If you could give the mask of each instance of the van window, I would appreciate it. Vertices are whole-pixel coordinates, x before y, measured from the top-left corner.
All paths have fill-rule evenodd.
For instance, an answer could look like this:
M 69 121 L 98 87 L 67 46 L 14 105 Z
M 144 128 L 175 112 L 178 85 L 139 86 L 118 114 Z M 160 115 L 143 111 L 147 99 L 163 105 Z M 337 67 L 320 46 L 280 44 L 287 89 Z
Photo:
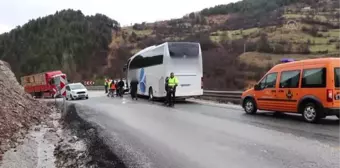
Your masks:
M 317 68 L 313 69 L 305 69 L 303 72 L 302 84 L 302 88 L 321 88 L 326 87 L 326 68 Z
M 338 67 L 339 68 L 334 68 L 334 74 L 335 76 L 334 77 L 335 87 L 340 87 L 340 68 Z
M 269 74 L 264 78 L 263 79 L 260 83 L 260 85 L 261 89 L 270 88 L 275 88 L 276 85 L 277 73 L 271 73 Z
M 300 71 L 301 70 L 296 70 L 294 71 L 283 71 L 281 74 L 280 84 L 280 88 L 297 88 L 299 87 Z

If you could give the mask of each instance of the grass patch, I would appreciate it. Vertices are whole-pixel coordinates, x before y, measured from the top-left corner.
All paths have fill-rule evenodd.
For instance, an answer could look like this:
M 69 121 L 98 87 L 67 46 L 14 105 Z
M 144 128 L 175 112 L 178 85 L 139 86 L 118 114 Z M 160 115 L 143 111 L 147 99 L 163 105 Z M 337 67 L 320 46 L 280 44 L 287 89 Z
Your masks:
M 301 34 L 301 32 L 293 32 L 295 31 L 288 32 L 290 33 L 277 31 L 273 33 L 270 33 L 268 39 L 271 41 L 277 41 L 284 40 L 289 41 L 293 43 L 299 43 L 303 41 L 304 42 L 306 42 L 307 38 L 306 39 L 306 35 Z
M 135 30 L 134 31 L 137 35 L 141 35 L 145 36 L 143 35 L 148 35 L 152 34 L 153 30 L 149 29 L 145 29 L 147 30 L 139 30 L 141 31 L 137 30 L 139 31 Z
M 310 51 L 313 53 L 318 53 L 319 51 L 323 51 L 328 50 L 329 53 L 334 53 L 338 51 L 340 51 L 336 49 L 336 45 L 332 44 L 330 45 L 314 45 L 310 46 Z
M 295 60 L 300 60 L 316 58 L 327 57 L 327 55 L 323 54 L 316 55 L 308 54 L 310 55 L 296 54 L 273 54 L 254 52 L 248 52 L 239 56 L 239 60 L 249 65 L 255 65 L 259 67 L 265 68 L 269 66 L 267 65 L 275 65 L 279 63 L 281 59 L 286 58 L 291 58 Z
M 152 29 L 140 30 L 135 30 L 131 27 L 127 27 L 123 29 L 129 34 L 132 34 L 130 33 L 134 32 L 139 36 L 151 35 L 153 31 Z
M 230 34 L 232 35 L 233 39 L 237 38 L 236 39 L 244 38 L 241 36 L 246 35 L 250 35 L 252 33 L 257 32 L 261 29 L 259 28 L 249 28 L 251 29 L 237 30 L 230 31 Z
M 329 38 L 325 37 L 314 37 L 310 35 L 306 34 L 302 35 L 304 36 L 301 36 L 305 42 L 309 39 L 312 43 L 313 45 L 313 43 L 318 44 L 327 44 L 329 40 Z
M 221 39 L 221 36 L 210 36 L 210 38 L 212 41 L 217 43 L 221 41 L 222 37 Z
M 262 29 L 258 28 L 251 28 L 249 29 L 240 30 L 224 31 L 220 31 L 212 32 L 210 38 L 211 40 L 215 42 L 219 42 L 223 39 L 224 39 L 227 34 L 229 35 L 229 39 L 233 40 L 242 39 L 244 35 L 245 36 L 250 35 L 250 34 L 258 32 Z
M 140 51 L 142 49 L 136 48 L 134 49 L 133 49 L 130 51 L 132 55 L 133 55 Z
M 305 18 L 308 16 L 304 14 L 286 14 L 282 16 L 287 19 L 294 19 Z M 325 16 L 320 13 L 316 15 L 315 14 L 314 19 L 322 21 L 327 21 L 327 20 L 326 16 Z
M 322 36 L 328 36 L 333 37 L 340 38 L 340 29 L 331 29 L 327 32 L 319 32 L 324 35 Z
M 270 34 L 269 36 L 269 40 L 272 41 L 276 41 L 285 40 L 294 43 L 306 43 L 309 39 L 311 43 L 312 44 L 327 44 L 330 38 L 332 37 L 315 37 L 305 33 L 298 31 L 293 31 L 282 33 L 277 31 L 275 32 Z
M 299 14 L 284 14 L 283 17 L 287 19 L 295 19 L 305 17 L 305 15 Z

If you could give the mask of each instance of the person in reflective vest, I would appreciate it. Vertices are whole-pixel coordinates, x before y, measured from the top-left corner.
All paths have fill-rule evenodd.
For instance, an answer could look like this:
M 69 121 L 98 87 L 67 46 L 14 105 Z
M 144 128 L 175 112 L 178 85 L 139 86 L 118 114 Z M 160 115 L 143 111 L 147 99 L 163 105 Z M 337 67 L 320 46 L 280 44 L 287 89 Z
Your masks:
M 105 77 L 104 84 L 105 90 L 105 94 L 109 93 L 108 92 L 108 88 L 109 84 L 108 86 L 108 81 Z
M 179 82 L 177 78 L 178 77 L 175 77 L 173 72 L 171 72 L 170 77 L 168 79 L 168 88 L 167 95 L 169 106 L 170 106 L 174 105 L 175 97 L 176 87 L 177 87 Z
M 111 80 L 110 87 L 110 93 L 109 93 L 111 97 L 114 97 L 114 93 L 116 90 L 116 86 L 114 80 Z
M 107 91 L 108 89 L 107 96 L 111 95 L 110 94 L 110 88 L 112 81 L 113 80 L 109 79 L 107 81 Z

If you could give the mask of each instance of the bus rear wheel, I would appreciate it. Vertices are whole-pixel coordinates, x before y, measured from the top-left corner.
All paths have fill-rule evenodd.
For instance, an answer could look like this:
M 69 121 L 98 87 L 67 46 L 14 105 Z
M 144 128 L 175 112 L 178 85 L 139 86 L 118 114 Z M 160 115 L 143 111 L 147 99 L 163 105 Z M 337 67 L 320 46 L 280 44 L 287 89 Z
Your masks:
M 153 90 L 151 86 L 149 89 L 149 97 L 148 95 L 149 99 L 149 100 L 153 100 L 154 98 L 153 94 Z

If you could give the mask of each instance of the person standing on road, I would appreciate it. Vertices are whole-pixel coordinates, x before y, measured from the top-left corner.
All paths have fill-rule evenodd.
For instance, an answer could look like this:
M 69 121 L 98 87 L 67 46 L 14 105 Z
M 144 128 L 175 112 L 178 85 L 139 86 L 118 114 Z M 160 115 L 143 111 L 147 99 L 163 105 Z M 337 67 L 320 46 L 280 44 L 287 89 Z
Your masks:
M 106 77 L 104 81 L 105 94 L 109 93 L 108 92 L 108 79 Z
M 113 96 L 114 98 L 114 93 L 116 89 L 115 83 L 114 80 L 112 80 L 110 86 L 110 90 L 111 94 L 110 92 L 112 98 Z
M 165 90 L 168 95 L 168 87 L 169 89 L 168 85 L 168 81 L 169 77 L 166 77 L 165 80 Z M 168 102 L 167 96 L 164 102 L 164 104 L 167 104 Z
M 116 91 L 116 97 L 120 96 L 119 95 L 119 89 L 118 82 L 120 81 L 116 80 L 118 81 L 115 81 Z
M 130 85 L 131 89 L 130 92 L 132 99 L 138 100 L 137 99 L 137 91 L 138 83 L 139 83 L 137 79 L 131 79 Z
M 111 88 L 110 88 L 112 81 L 111 79 L 108 79 L 107 85 L 109 86 L 107 86 L 108 90 L 107 96 L 109 97 L 111 93 Z
M 118 83 L 119 93 L 120 96 L 123 96 L 124 90 L 124 84 L 125 86 L 123 79 L 122 81 L 122 77 Z
M 175 96 L 176 88 L 178 85 L 179 81 L 178 81 L 177 77 L 175 77 L 173 72 L 170 73 L 170 78 L 168 78 L 168 90 L 167 95 L 169 106 L 173 106 L 175 101 Z

